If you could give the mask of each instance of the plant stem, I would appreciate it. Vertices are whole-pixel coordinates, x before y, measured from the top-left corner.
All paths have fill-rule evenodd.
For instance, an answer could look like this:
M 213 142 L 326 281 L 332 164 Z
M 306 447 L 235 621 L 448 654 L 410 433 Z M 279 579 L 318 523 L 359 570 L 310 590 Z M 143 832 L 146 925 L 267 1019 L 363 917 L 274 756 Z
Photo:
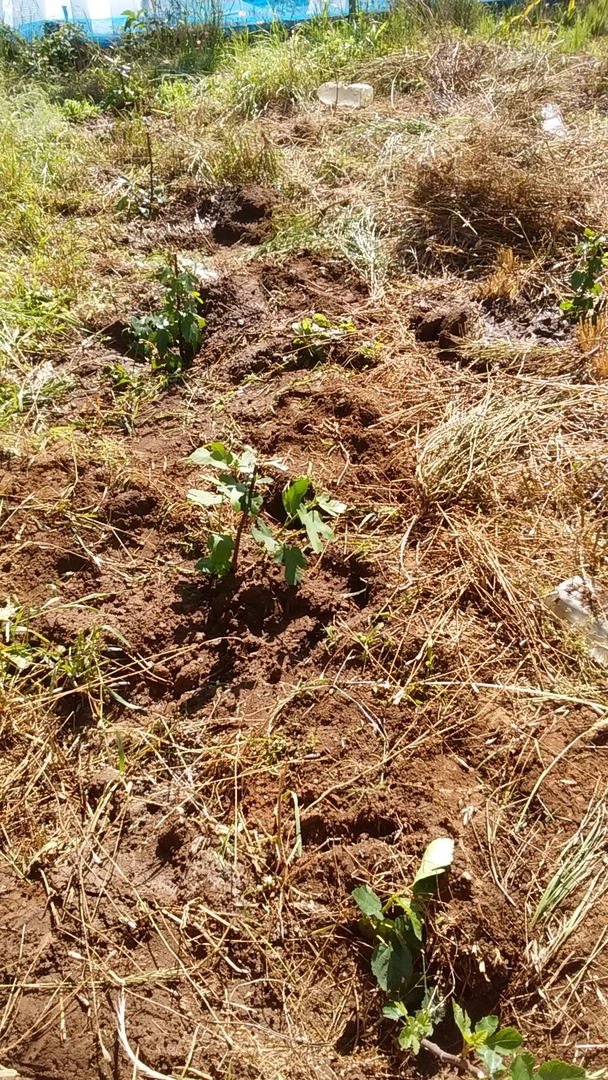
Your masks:
M 237 529 L 234 546 L 231 570 L 235 574 L 237 567 L 241 540 L 244 528 L 249 518 L 250 514 L 251 501 L 253 496 L 257 474 L 258 465 L 255 465 L 252 472 L 249 487 L 246 494 L 246 499 L 245 508 L 242 513 Z
M 439 1060 L 444 1063 L 448 1063 L 452 1065 L 461 1073 L 467 1073 L 473 1076 L 478 1080 L 483 1080 L 485 1075 L 482 1070 L 461 1056 L 452 1054 L 444 1050 L 439 1045 L 423 1037 L 420 1041 L 420 1046 Z
M 145 128 L 145 134 L 147 147 L 149 168 L 149 186 L 150 208 L 150 215 L 152 218 L 154 211 L 154 201 L 155 197 L 154 184 L 154 173 L 152 147 L 150 133 L 147 125 Z
M 182 318 L 183 314 L 181 304 L 181 297 L 177 283 L 177 279 L 179 275 L 179 266 L 177 254 L 174 253 L 172 259 L 174 276 L 175 280 L 173 294 L 178 325 L 178 348 L 181 364 L 182 372 L 186 366 L 187 358 L 183 336 L 182 325 Z

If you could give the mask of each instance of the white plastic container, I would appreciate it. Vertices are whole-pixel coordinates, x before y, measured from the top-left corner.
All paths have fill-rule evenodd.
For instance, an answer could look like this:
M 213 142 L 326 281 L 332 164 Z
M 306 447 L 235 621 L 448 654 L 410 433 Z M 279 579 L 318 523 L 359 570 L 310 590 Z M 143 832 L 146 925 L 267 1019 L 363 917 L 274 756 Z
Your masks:
M 374 92 L 372 86 L 365 83 L 349 83 L 336 81 L 323 83 L 318 87 L 317 94 L 319 101 L 323 104 L 329 106 L 344 106 L 352 108 L 360 108 L 373 104 Z
M 608 666 L 608 597 L 591 579 L 575 576 L 559 584 L 545 599 L 546 606 L 562 621 L 576 628 L 591 646 L 590 652 L 595 661 Z

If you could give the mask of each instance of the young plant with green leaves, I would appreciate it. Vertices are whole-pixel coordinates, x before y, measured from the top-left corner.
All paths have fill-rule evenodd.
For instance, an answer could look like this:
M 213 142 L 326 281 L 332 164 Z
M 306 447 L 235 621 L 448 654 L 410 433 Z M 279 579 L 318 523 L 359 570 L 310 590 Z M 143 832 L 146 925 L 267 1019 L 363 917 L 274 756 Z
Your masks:
M 291 325 L 294 336 L 292 344 L 309 363 L 322 363 L 327 359 L 328 347 L 356 330 L 354 322 L 349 319 L 342 319 L 333 325 L 328 317 L 321 313 L 315 313 L 311 316 L 306 316 Z
M 197 562 L 195 569 L 218 577 L 237 570 L 242 538 L 246 528 L 265 559 L 271 557 L 275 564 L 283 566 L 285 580 L 291 587 L 299 584 L 307 564 L 304 548 L 309 547 L 315 554 L 321 554 L 327 544 L 335 539 L 333 531 L 322 515 L 333 519 L 345 511 L 345 505 L 323 493 L 314 493 L 310 476 L 301 476 L 286 485 L 282 493 L 282 504 L 285 520 L 278 528 L 264 510 L 264 491 L 273 481 L 272 477 L 260 475 L 260 466 L 253 451 L 246 446 L 240 454 L 233 454 L 222 442 L 212 442 L 196 450 L 187 460 L 213 472 L 204 476 L 214 490 L 191 489 L 188 493 L 188 501 L 216 514 L 216 529 L 207 536 L 208 555 Z M 230 531 L 225 531 L 226 510 L 237 515 L 237 526 Z M 284 468 L 281 462 L 271 461 L 266 465 Z
M 356 887 L 352 895 L 362 914 L 361 924 L 363 931 L 375 941 L 371 959 L 371 968 L 380 988 L 391 996 L 383 1008 L 384 1015 L 401 1023 L 399 1043 L 402 1048 L 418 1053 L 421 1040 L 433 1032 L 434 1026 L 443 1016 L 443 1003 L 434 991 L 427 987 L 422 965 L 424 937 L 424 913 L 426 904 L 435 891 L 439 878 L 452 863 L 454 843 L 450 838 L 437 838 L 426 848 L 411 887 L 411 897 L 394 894 L 383 905 L 375 893 L 367 886 Z
M 169 377 L 179 375 L 191 362 L 201 346 L 205 320 L 200 313 L 202 299 L 198 291 L 196 279 L 189 271 L 179 271 L 177 259 L 158 270 L 158 278 L 164 287 L 163 305 L 159 311 L 152 314 L 131 319 L 130 329 L 136 355 L 144 356 L 150 363 L 152 370 L 166 373 Z
M 166 201 L 165 186 L 163 182 L 153 179 L 152 184 L 142 184 L 125 177 L 120 177 L 118 183 L 119 188 L 121 193 L 115 204 L 115 209 L 119 214 L 123 214 L 127 217 L 140 217 L 146 220 L 150 219 Z
M 461 1054 L 450 1053 L 431 1040 L 436 1026 L 444 1018 L 446 1002 L 438 987 L 429 987 L 426 977 L 424 926 L 428 901 L 435 892 L 439 880 L 452 863 L 453 840 L 439 837 L 426 848 L 410 889 L 411 896 L 393 895 L 384 903 L 367 885 L 356 888 L 352 895 L 361 913 L 360 925 L 363 931 L 374 943 L 370 967 L 380 988 L 389 996 L 382 1009 L 383 1016 L 400 1024 L 398 1042 L 401 1048 L 416 1055 L 423 1049 L 445 1064 L 451 1064 L 460 1072 L 486 1080 L 592 1080 L 584 1068 L 552 1059 L 538 1066 L 532 1054 L 522 1049 L 522 1036 L 512 1027 L 499 1028 L 498 1016 L 484 1016 L 473 1025 L 467 1012 L 452 999 L 454 1022 L 462 1037 Z
M 559 305 L 561 310 L 572 322 L 585 322 L 590 321 L 592 325 L 596 325 L 599 317 L 605 309 L 606 293 L 603 279 L 608 272 L 608 237 L 596 233 L 591 229 L 585 228 L 583 240 L 577 245 L 578 265 L 569 277 L 573 295 Z
M 513 1027 L 499 1028 L 498 1016 L 492 1015 L 484 1016 L 473 1027 L 468 1013 L 452 1000 L 454 1020 L 462 1038 L 462 1048 L 461 1057 L 466 1060 L 470 1054 L 474 1053 L 482 1064 L 484 1070 L 481 1075 L 491 1077 L 504 1074 L 506 1070 L 506 1064 L 504 1059 L 515 1054 L 522 1044 L 522 1037 Z

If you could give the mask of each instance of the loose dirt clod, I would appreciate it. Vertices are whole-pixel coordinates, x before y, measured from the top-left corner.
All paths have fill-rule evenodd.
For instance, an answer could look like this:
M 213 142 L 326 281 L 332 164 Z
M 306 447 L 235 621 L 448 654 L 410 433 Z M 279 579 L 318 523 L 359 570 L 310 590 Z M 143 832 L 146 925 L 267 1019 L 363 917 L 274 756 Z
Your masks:
M 439 349 L 439 354 L 442 359 L 449 360 L 456 356 L 455 348 L 463 344 L 469 332 L 475 324 L 475 314 L 470 305 L 452 305 L 441 308 L 433 309 L 415 320 L 415 331 L 417 340 L 426 343 L 436 343 Z

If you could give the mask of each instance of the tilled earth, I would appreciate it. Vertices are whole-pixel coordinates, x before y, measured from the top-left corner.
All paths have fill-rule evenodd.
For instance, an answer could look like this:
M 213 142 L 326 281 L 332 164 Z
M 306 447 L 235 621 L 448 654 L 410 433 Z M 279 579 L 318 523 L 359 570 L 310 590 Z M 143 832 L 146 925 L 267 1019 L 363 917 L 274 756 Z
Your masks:
M 460 379 L 486 378 L 483 370 L 464 371 L 452 352 L 460 324 L 437 298 L 435 322 L 413 296 L 395 313 L 394 303 L 372 304 L 362 283 L 338 261 L 301 257 L 282 267 L 260 260 L 205 285 L 206 343 L 184 380 L 132 410 L 102 375 L 108 362 L 125 361 L 121 341 L 129 312 L 120 313 L 111 334 L 87 338 L 64 359 L 73 387 L 53 411 L 44 437 L 15 436 L 1 476 L 4 544 L 0 568 L 0 594 L 35 612 L 29 626 L 63 656 L 98 633 L 102 679 L 68 677 L 31 698 L 25 690 L 6 695 L 0 727 L 3 758 L 0 893 L 3 957 L 2 1063 L 38 1080 L 125 1080 L 138 1072 L 123 1044 L 158 1076 L 245 1080 L 274 1077 L 370 1078 L 411 1075 L 381 1010 L 349 891 L 364 881 L 386 896 L 408 884 L 424 846 L 438 834 L 455 837 L 455 865 L 437 903 L 427 950 L 432 975 L 476 1016 L 495 1010 L 525 1031 L 531 1048 L 572 1056 L 574 1043 L 603 1043 L 607 1031 L 601 975 L 587 983 L 584 1021 L 569 1015 L 568 978 L 598 939 L 606 912 L 597 906 L 551 981 L 558 1007 L 551 1009 L 527 959 L 527 907 L 544 851 L 575 829 L 606 770 L 596 714 L 582 702 L 560 712 L 553 704 L 469 684 L 448 695 L 419 677 L 408 687 L 405 673 L 423 662 L 439 680 L 470 646 L 487 684 L 501 681 L 493 654 L 483 661 L 489 635 L 501 633 L 468 589 L 457 613 L 470 638 L 437 640 L 428 656 L 428 628 L 418 614 L 394 637 L 392 616 L 421 594 L 442 563 L 426 566 L 420 554 L 438 516 L 422 503 L 415 479 L 416 441 Z M 201 478 L 186 456 L 211 438 L 252 446 L 262 459 L 281 457 L 293 477 L 305 472 L 348 507 L 333 544 L 310 564 L 297 591 L 245 545 L 238 573 L 214 583 L 193 571 L 204 545 L 205 523 L 184 496 Z M 266 235 L 264 199 L 253 193 L 199 209 L 212 217 L 213 243 L 258 242 Z M 354 320 L 357 330 L 318 358 L 294 347 L 291 324 L 317 310 Z M 563 750 L 533 803 L 533 822 L 518 832 L 517 815 L 542 771 Z M 527 670 L 526 644 L 505 644 L 506 671 Z M 280 521 L 281 473 L 276 470 L 267 505 Z M 390 350 L 382 342 L 388 308 L 399 323 Z M 459 1046 L 447 1021 L 436 1037 L 449 1050 Z M 446 566 L 452 540 L 445 527 Z

